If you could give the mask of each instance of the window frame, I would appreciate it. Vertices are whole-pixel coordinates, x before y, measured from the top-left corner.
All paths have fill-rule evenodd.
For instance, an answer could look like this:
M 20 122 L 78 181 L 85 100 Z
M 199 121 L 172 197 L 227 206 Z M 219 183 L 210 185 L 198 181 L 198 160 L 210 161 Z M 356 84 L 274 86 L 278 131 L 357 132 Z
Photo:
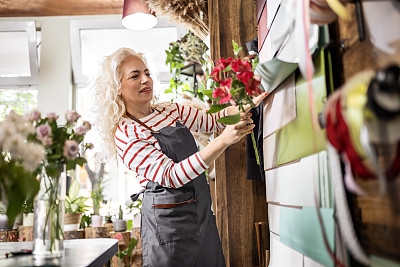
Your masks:
M 89 81 L 87 79 L 82 73 L 82 60 L 81 47 L 80 30 L 103 29 L 125 29 L 121 23 L 121 17 L 118 16 L 118 18 L 107 18 L 87 19 L 83 19 L 71 20 L 70 25 L 71 50 L 72 64 L 73 81 L 75 88 L 83 87 L 87 86 Z M 158 24 L 153 28 L 158 28 L 169 27 L 173 26 L 177 28 L 178 32 L 178 38 L 184 35 L 188 31 L 184 27 L 170 23 L 166 17 L 158 17 Z M 168 83 L 172 76 L 172 74 L 168 72 L 160 72 L 158 74 L 160 79 L 160 83 Z
M 29 62 L 31 75 L 27 77 L 0 77 L 0 88 L 3 89 L 22 88 L 27 89 L 39 86 L 39 64 L 37 46 L 36 25 L 35 21 L 0 21 L 0 32 L 26 32 L 28 42 Z

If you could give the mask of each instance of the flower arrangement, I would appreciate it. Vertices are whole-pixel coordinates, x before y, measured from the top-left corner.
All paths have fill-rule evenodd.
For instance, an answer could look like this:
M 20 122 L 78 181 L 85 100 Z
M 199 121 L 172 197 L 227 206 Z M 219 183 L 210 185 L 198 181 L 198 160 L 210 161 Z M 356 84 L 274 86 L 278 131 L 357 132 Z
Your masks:
M 212 69 L 211 73 L 206 73 L 205 82 L 210 89 L 208 90 L 203 90 L 203 93 L 216 102 L 216 103 L 212 105 L 208 113 L 215 113 L 231 105 L 238 106 L 239 110 L 245 112 L 245 106 L 254 107 L 253 97 L 257 96 L 262 93 L 259 87 L 261 83 L 260 78 L 254 75 L 254 70 L 258 63 L 258 58 L 254 56 L 248 56 L 242 59 L 237 56 L 242 49 L 233 41 L 232 41 L 235 58 L 222 58 L 218 61 L 215 61 L 215 65 Z M 237 124 L 240 120 L 240 113 L 234 115 L 221 118 L 217 121 L 224 124 Z M 256 156 L 257 163 L 260 165 L 253 131 L 251 135 Z
M 35 133 L 29 136 L 29 140 L 40 143 L 44 146 L 46 157 L 42 165 L 48 175 L 52 177 L 59 177 L 64 170 L 62 166 L 66 165 L 66 170 L 70 170 L 75 169 L 76 165 L 82 166 L 86 161 L 83 157 L 79 155 L 79 144 L 82 142 L 87 131 L 91 130 L 91 124 L 87 121 L 83 121 L 82 125 L 78 127 L 74 127 L 80 116 L 76 111 L 67 111 L 65 115 L 66 121 L 66 125 L 62 126 L 57 124 L 57 119 L 60 117 L 54 113 L 48 113 L 45 118 L 41 118 L 41 113 L 35 110 L 25 116 L 30 121 L 35 128 Z M 84 150 L 93 148 L 93 144 L 87 143 Z
M 29 135 L 34 133 L 34 128 L 25 120 L 23 116 L 16 114 L 12 109 L 5 120 L 0 123 L 0 150 L 1 154 L 0 159 L 0 199 L 4 201 L 9 222 L 12 223 L 17 215 L 22 212 L 24 201 L 28 199 L 33 199 L 39 190 L 39 182 L 37 181 L 35 171 L 44 158 L 44 151 L 43 146 L 27 140 Z
M 43 239 L 42 245 L 35 241 L 34 254 L 49 253 L 61 254 L 57 249 L 61 247 L 57 242 L 62 242 L 63 236 L 63 221 L 65 189 L 65 180 L 61 179 L 66 177 L 66 171 L 75 169 L 76 165 L 82 166 L 87 161 L 79 153 L 79 144 L 82 142 L 87 131 L 91 130 L 91 125 L 88 121 L 83 121 L 82 125 L 75 127 L 80 115 L 74 111 L 67 111 L 65 115 L 66 125 L 59 125 L 57 122 L 59 116 L 54 113 L 48 113 L 43 119 L 39 111 L 35 110 L 30 113 L 25 115 L 26 119 L 30 121 L 35 131 L 28 136 L 28 140 L 43 145 L 45 152 L 45 157 L 37 170 L 40 178 L 40 189 L 38 197 L 38 205 L 35 204 L 35 215 L 36 225 L 34 229 L 34 240 Z M 85 150 L 94 147 L 89 143 L 85 145 Z M 45 218 L 40 215 L 45 213 Z M 38 210 L 36 212 L 36 205 Z

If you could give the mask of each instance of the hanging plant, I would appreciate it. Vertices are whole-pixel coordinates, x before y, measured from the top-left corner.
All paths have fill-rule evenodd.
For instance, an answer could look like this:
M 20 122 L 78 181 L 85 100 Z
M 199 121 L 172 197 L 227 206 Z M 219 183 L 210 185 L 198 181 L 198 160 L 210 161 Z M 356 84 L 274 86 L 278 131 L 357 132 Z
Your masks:
M 170 71 L 173 76 L 170 80 L 170 88 L 164 91 L 164 93 L 175 93 L 175 99 L 180 95 L 187 93 L 194 93 L 194 89 L 189 85 L 187 76 L 183 78 L 182 73 L 184 66 L 191 63 L 195 64 L 204 65 L 205 61 L 204 55 L 208 48 L 201 39 L 191 32 L 189 32 L 184 36 L 180 39 L 175 42 L 170 43 L 169 47 L 166 51 L 167 56 L 166 60 L 166 64 L 169 65 Z M 203 97 L 202 90 L 198 90 L 196 93 L 203 102 Z

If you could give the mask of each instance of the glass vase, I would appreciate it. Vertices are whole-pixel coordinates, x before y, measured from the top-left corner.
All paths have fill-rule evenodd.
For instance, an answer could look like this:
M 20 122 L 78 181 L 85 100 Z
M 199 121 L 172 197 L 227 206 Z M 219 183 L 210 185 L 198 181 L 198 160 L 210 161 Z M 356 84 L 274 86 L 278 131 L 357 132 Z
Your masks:
M 34 211 L 34 237 L 33 255 L 35 259 L 42 258 L 51 258 L 62 257 L 64 254 L 64 248 L 63 244 L 64 234 L 63 230 L 66 189 L 66 172 L 64 166 L 64 170 L 59 177 L 51 177 L 43 170 L 40 176 L 40 190 L 35 200 Z

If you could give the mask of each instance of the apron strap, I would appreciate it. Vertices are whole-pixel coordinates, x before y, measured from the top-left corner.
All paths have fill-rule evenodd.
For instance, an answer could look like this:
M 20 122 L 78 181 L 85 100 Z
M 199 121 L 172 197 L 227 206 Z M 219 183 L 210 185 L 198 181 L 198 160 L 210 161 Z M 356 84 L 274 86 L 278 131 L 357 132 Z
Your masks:
M 155 133 L 160 133 L 157 131 L 155 131 L 151 129 L 151 128 L 141 121 L 134 116 L 132 115 L 126 111 L 126 114 L 128 117 L 136 122 L 150 131 L 150 132 Z

